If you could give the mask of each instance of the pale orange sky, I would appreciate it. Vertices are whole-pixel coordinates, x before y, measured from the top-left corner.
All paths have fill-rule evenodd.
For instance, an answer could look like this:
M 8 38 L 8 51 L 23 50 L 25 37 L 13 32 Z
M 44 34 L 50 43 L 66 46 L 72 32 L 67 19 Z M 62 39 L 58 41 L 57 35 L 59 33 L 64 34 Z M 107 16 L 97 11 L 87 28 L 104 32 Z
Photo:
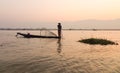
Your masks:
M 13 22 L 11 23 L 17 22 L 21 23 L 28 22 L 47 22 L 68 21 L 75 21 L 91 19 L 100 20 L 109 20 L 116 19 L 120 18 L 120 0 L 0 0 L 0 23 L 2 23 Z

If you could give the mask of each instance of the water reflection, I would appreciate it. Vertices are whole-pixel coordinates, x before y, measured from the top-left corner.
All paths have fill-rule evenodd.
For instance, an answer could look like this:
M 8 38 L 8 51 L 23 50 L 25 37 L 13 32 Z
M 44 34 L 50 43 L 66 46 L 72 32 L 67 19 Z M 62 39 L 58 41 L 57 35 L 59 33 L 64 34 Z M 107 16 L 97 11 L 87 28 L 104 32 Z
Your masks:
M 61 53 L 62 49 L 61 48 L 62 44 L 61 43 L 61 39 L 58 39 L 57 44 L 58 42 L 58 46 L 57 51 L 59 53 Z

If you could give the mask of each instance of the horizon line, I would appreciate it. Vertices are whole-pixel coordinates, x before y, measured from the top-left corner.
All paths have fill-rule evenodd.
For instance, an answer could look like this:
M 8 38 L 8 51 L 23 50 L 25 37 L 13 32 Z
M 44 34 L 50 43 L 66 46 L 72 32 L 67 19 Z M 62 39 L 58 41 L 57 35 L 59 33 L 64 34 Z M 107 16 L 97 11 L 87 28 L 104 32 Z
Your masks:
M 0 28 L 0 30 L 58 30 L 56 28 L 54 29 L 55 28 L 51 29 L 47 29 L 37 28 Z M 120 32 L 120 29 L 94 29 L 96 28 L 91 29 L 79 28 L 81 29 L 75 28 L 69 28 L 65 29 L 61 29 L 64 30 L 89 30 L 96 31 L 100 31 L 104 30 L 102 31 L 107 30 L 105 31 L 110 30 L 118 31 L 119 30 Z

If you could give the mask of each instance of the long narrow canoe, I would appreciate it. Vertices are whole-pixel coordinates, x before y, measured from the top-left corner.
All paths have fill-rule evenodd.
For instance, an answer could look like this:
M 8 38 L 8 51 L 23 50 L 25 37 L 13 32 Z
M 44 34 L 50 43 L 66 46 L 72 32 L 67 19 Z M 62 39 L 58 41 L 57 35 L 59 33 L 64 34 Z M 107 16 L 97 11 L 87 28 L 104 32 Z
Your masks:
M 44 36 L 36 35 L 28 34 L 20 33 L 18 32 L 16 36 L 19 35 L 20 35 L 26 38 L 61 38 L 57 36 Z

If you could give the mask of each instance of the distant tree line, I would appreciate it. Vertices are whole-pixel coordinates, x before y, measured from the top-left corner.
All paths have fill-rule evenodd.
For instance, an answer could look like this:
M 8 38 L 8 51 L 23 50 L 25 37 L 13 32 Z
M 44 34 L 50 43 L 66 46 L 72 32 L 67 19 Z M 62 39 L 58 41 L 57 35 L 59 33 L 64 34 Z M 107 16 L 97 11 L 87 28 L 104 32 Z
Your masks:
M 65 30 L 80 30 L 93 31 L 109 31 L 107 30 L 114 31 L 120 31 L 120 29 L 78 29 L 70 28 L 68 29 L 62 29 Z M 0 30 L 45 30 L 45 29 L 41 28 L 0 28 Z M 46 29 L 47 30 L 58 30 L 56 29 Z

